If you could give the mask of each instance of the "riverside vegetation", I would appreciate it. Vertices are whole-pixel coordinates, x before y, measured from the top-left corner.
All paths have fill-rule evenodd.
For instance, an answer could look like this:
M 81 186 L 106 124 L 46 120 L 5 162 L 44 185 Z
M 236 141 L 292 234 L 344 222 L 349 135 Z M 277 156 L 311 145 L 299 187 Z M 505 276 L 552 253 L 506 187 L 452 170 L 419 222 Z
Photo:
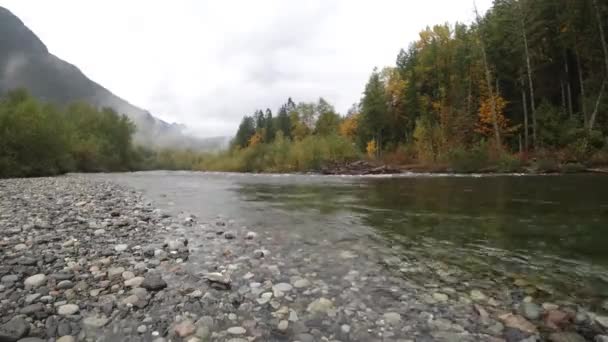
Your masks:
M 2 176 L 51 174 L 71 170 L 177 169 L 268 172 L 315 171 L 328 164 L 341 163 L 366 157 L 395 165 L 416 165 L 416 169 L 464 172 L 485 171 L 518 171 L 529 167 L 542 171 L 576 171 L 607 164 L 608 106 L 608 50 L 606 38 L 608 3 L 596 0 L 573 1 L 567 0 L 497 0 L 488 12 L 471 24 L 443 24 L 425 28 L 417 40 L 398 53 L 395 66 L 374 70 L 365 86 L 361 100 L 342 117 L 326 100 L 296 103 L 291 98 L 274 113 L 269 109 L 256 111 L 253 115 L 244 117 L 229 150 L 218 154 L 205 154 L 184 150 L 149 151 L 133 147 L 130 138 L 132 129 L 126 120 L 108 110 L 97 111 L 81 105 L 69 107 L 64 113 L 51 106 L 36 103 L 31 99 L 10 96 L 1 103 L 0 162 Z

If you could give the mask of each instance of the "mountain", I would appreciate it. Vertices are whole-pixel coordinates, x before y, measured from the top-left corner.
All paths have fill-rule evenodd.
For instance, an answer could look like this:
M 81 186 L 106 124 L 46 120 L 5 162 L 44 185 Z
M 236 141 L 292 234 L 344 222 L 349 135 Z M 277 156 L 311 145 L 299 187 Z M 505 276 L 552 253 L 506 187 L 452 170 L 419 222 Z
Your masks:
M 135 142 L 146 146 L 203 149 L 214 149 L 221 148 L 228 143 L 225 138 L 201 139 L 189 136 L 184 133 L 185 126 L 178 124 L 170 124 L 153 116 L 147 111 L 131 104 L 90 79 L 75 66 L 51 54 L 42 41 L 17 17 L 7 9 L 0 7 L 0 95 L 14 88 L 26 88 L 34 96 L 43 100 L 59 104 L 65 104 L 76 101 L 83 101 L 98 107 L 110 107 L 120 113 L 127 115 L 137 126 L 135 137 Z

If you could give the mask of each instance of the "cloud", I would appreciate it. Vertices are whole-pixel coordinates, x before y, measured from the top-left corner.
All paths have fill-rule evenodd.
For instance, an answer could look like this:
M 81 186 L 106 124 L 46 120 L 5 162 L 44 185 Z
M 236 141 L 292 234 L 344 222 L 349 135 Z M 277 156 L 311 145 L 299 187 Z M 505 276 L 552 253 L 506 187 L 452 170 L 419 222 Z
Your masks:
M 51 2 L 34 0 L 0 0 L 0 4 L 15 12 L 45 43 L 52 53 L 76 65 L 91 78 L 132 103 L 167 121 L 185 123 L 193 133 L 203 136 L 233 135 L 242 116 L 267 107 L 275 111 L 289 96 L 298 101 L 313 101 L 322 96 L 343 113 L 359 99 L 370 72 L 376 66 L 392 65 L 400 48 L 406 47 L 424 26 L 451 21 L 469 21 L 472 17 L 472 1 L 432 0 L 417 2 L 398 0 L 367 1 L 349 0 L 313 0 L 298 2 L 275 0 L 250 1 L 246 0 L 209 1 L 187 0 L 172 2 L 141 0 L 124 1 L 116 0 L 56 0 Z M 480 9 L 488 9 L 492 0 L 477 0 Z

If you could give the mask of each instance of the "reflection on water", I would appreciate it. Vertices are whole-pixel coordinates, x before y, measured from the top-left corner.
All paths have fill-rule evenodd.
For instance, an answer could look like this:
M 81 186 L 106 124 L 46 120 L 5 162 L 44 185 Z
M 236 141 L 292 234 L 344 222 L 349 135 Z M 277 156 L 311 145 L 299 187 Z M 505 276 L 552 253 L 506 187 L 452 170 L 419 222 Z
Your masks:
M 480 277 L 498 274 L 525 279 L 581 297 L 597 299 L 608 295 L 608 177 L 588 175 L 571 176 L 429 177 L 373 178 L 304 176 L 306 175 L 274 176 L 177 172 L 154 172 L 106 176 L 144 190 L 157 203 L 163 204 L 164 195 L 168 194 L 175 207 L 209 219 L 222 214 L 242 224 L 270 231 L 285 244 L 285 249 L 306 245 L 312 248 L 329 244 L 363 244 L 372 251 L 384 249 L 397 250 L 405 257 L 426 257 L 465 269 Z

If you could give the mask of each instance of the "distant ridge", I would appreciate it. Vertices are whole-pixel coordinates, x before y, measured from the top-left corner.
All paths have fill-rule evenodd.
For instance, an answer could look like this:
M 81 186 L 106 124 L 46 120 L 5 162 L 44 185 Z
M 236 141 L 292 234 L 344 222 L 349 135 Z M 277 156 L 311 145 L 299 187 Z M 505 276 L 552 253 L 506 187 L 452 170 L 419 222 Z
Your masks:
M 227 139 L 222 137 L 205 139 L 194 138 L 185 134 L 183 125 L 168 123 L 155 117 L 148 112 L 131 104 L 90 79 L 75 66 L 51 54 L 43 43 L 23 22 L 6 8 L 0 7 L 0 95 L 14 88 L 26 88 L 34 97 L 59 104 L 65 104 L 75 101 L 83 101 L 98 107 L 110 107 L 120 113 L 127 115 L 137 126 L 135 141 L 140 144 L 147 146 L 201 149 L 218 149 L 227 145 Z

